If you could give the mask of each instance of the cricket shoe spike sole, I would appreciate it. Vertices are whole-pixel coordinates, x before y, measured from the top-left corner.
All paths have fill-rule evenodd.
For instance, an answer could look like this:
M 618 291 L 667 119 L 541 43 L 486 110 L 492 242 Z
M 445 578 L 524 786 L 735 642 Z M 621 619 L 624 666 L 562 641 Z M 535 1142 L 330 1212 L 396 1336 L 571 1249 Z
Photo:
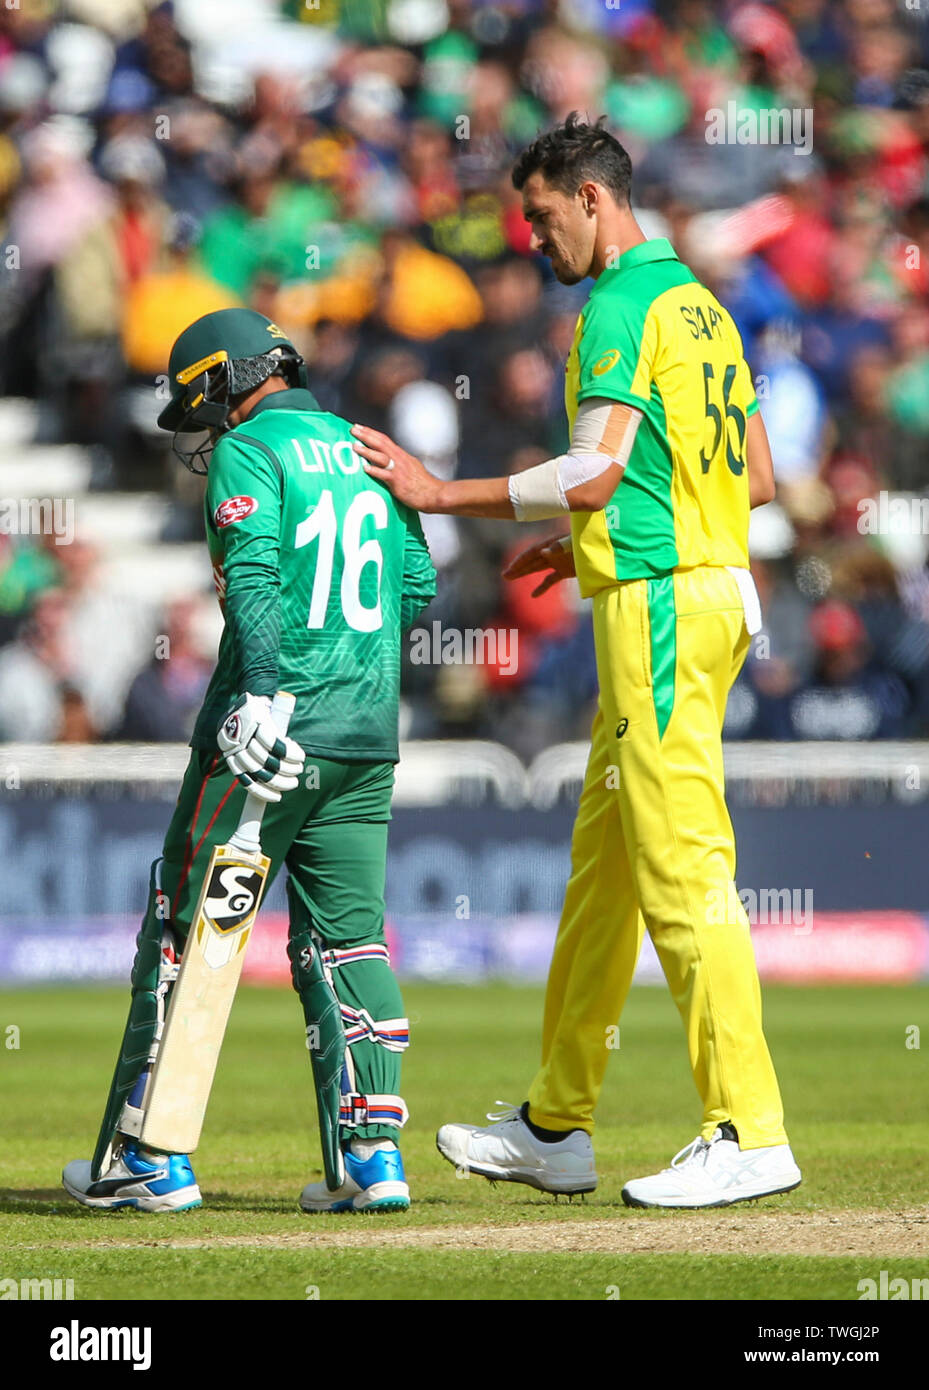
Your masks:
M 622 1190 L 623 1201 L 629 1207 L 690 1209 L 726 1207 L 737 1203 L 786 1193 L 798 1187 L 803 1177 L 788 1144 L 741 1151 L 738 1144 L 716 1129 L 709 1142 L 699 1137 L 677 1154 L 669 1167 L 654 1175 L 630 1181 Z
M 341 1187 L 334 1191 L 329 1190 L 325 1182 L 308 1184 L 303 1190 L 299 1199 L 302 1210 L 311 1214 L 357 1212 L 374 1215 L 407 1210 L 410 1206 L 409 1187 L 406 1183 L 401 1154 L 396 1148 L 376 1152 L 366 1159 L 360 1159 L 348 1151 L 344 1152 L 345 1179 Z
M 492 1182 L 518 1182 L 554 1195 L 574 1195 L 595 1191 L 598 1182 L 590 1136 L 583 1130 L 574 1130 L 567 1133 L 564 1140 L 552 1143 L 539 1140 L 526 1125 L 520 1107 L 505 1106 L 501 1114 L 488 1113 L 491 1125 L 485 1128 L 461 1124 L 448 1124 L 441 1127 L 436 1136 L 437 1151 L 460 1172 L 476 1174 Z
M 153 1213 L 166 1213 L 190 1210 L 202 1206 L 202 1197 L 187 1155 L 171 1155 L 159 1162 L 151 1162 L 141 1157 L 134 1143 L 115 1156 L 110 1168 L 97 1181 L 93 1181 L 90 1160 L 76 1160 L 69 1162 L 63 1171 L 62 1180 L 65 1190 L 82 1205 L 101 1210 L 116 1210 L 128 1208 Z

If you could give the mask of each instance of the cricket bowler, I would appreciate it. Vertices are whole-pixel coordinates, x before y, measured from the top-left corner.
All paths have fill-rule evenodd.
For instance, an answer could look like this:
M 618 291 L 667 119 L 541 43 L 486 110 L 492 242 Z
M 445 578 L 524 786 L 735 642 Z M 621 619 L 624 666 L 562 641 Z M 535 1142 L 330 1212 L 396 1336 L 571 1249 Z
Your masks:
M 572 866 L 548 979 L 540 1067 L 522 1105 L 492 1116 L 490 1127 L 445 1124 L 436 1136 L 440 1152 L 459 1169 L 556 1193 L 589 1193 L 597 1184 L 591 1133 L 609 1052 L 607 1041 L 627 999 L 645 928 L 649 931 L 683 1023 L 703 1116 L 699 1135 L 662 1172 L 626 1182 L 623 1201 L 635 1207 L 711 1207 L 788 1191 L 802 1180 L 787 1140 L 777 1079 L 763 1035 L 760 990 L 747 917 L 735 891 L 735 840 L 725 801 L 721 734 L 727 697 L 762 619 L 747 556 L 749 510 L 775 496 L 771 455 L 740 338 L 728 312 L 679 259 L 666 238 L 647 240 L 630 210 L 631 161 L 622 146 L 603 128 L 571 116 L 520 155 L 512 174 L 538 249 L 565 285 L 595 279 L 566 364 L 565 399 L 570 432 L 569 452 L 507 478 L 441 482 L 381 433 L 356 424 L 353 431 L 368 471 L 417 511 L 538 521 L 570 514 L 571 541 L 535 544 L 512 563 L 506 577 L 543 573 L 537 593 L 573 574 L 592 605 L 600 694 L 572 844 Z
M 321 409 L 307 388 L 304 361 L 281 328 L 256 311 L 238 308 L 210 313 L 190 325 L 175 342 L 170 359 L 171 398 L 159 418 L 187 467 L 206 475 L 205 528 L 224 624 L 217 665 L 191 738 L 191 757 L 160 857 L 152 867 L 148 907 L 137 940 L 129 1015 L 93 1160 L 71 1161 L 62 1173 L 65 1189 L 85 1206 L 162 1212 L 200 1206 L 201 1197 L 188 1152 L 145 1140 L 158 1102 L 161 1134 L 198 1133 L 202 1115 L 171 1114 L 171 1086 L 183 1088 L 186 1070 L 215 1065 L 224 1025 L 194 1019 L 230 952 L 200 950 L 211 930 L 218 939 L 237 929 L 282 865 L 288 866 L 289 953 L 293 984 L 302 1004 L 320 1122 L 326 1181 L 305 1186 L 299 1203 L 306 1212 L 405 1210 L 411 1202 L 397 1139 L 408 1114 L 399 1083 L 409 1028 L 384 936 L 385 860 L 397 743 L 401 635 L 435 594 L 435 575 L 417 515 L 366 475 L 354 450 L 349 423 Z M 253 854 L 228 857 L 255 797 L 262 806 Z M 173 1008 L 196 949 L 202 978 L 182 1010 Z M 272 697 L 293 707 L 287 737 L 273 716 Z M 177 1037 L 200 1039 L 185 1052 Z

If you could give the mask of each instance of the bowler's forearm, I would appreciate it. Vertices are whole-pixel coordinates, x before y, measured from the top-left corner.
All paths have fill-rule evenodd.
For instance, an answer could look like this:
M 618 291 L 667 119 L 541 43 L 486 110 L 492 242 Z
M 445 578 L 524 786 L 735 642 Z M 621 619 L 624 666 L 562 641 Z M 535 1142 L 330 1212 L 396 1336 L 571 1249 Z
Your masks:
M 516 516 L 509 495 L 507 478 L 491 478 L 486 479 L 461 479 L 443 482 L 436 494 L 436 501 L 426 509 L 432 513 L 513 520 Z

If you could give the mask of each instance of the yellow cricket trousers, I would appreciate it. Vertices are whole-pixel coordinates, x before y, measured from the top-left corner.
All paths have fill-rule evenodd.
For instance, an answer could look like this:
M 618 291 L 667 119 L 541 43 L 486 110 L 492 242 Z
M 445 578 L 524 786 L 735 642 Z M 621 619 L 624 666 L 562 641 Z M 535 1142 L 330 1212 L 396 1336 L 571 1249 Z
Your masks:
M 530 1118 L 538 1125 L 557 1130 L 593 1129 L 593 1115 L 610 1053 L 608 1029 L 617 1023 L 631 984 L 644 930 L 648 929 L 685 1028 L 695 1082 L 703 1104 L 702 1136 L 709 1139 L 718 1123 L 732 1121 L 744 1149 L 787 1143 L 778 1085 L 762 1031 L 761 997 L 748 921 L 734 888 L 735 844 L 725 800 L 721 733 L 728 692 L 745 658 L 749 642 L 738 585 L 725 567 L 701 567 L 656 579 L 622 582 L 593 596 L 593 618 L 600 690 L 589 761 L 572 840 L 572 867 L 548 979 L 543 1028 L 542 1065 L 529 1090 Z

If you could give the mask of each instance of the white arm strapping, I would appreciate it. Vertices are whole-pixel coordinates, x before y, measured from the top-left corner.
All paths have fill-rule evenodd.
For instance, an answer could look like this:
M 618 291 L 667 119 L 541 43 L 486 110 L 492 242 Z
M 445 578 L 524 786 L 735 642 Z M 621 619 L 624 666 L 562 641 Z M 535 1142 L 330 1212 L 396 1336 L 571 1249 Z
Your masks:
M 560 456 L 511 476 L 508 480 L 508 495 L 518 522 L 528 522 L 552 518 L 569 509 L 559 478 L 559 465 L 565 456 Z
M 605 398 L 591 397 L 579 404 L 570 445 L 570 455 L 576 456 L 598 452 L 606 456 L 608 462 L 614 461 L 624 468 L 630 456 L 638 426 L 644 412 L 625 404 Z
M 580 404 L 571 441 L 571 452 L 511 476 L 508 481 L 508 492 L 517 520 L 529 522 L 557 517 L 561 512 L 570 510 L 566 492 L 599 476 L 615 462 L 624 470 L 629 458 L 642 412 L 602 398 L 592 398 Z

